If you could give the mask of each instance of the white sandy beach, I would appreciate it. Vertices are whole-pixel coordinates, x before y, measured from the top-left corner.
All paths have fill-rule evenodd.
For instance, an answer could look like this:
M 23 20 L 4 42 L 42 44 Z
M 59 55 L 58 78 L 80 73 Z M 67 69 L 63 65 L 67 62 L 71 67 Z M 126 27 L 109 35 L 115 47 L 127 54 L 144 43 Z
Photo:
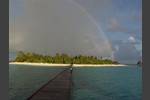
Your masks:
M 73 64 L 73 67 L 116 67 L 125 66 L 127 65 L 119 64 Z
M 26 65 L 39 66 L 69 66 L 72 64 L 57 64 L 43 63 L 36 63 L 22 62 L 9 62 L 9 64 L 20 65 Z M 110 67 L 114 67 L 125 66 L 127 65 L 121 64 L 73 64 L 73 67 L 105 67 L 109 66 Z

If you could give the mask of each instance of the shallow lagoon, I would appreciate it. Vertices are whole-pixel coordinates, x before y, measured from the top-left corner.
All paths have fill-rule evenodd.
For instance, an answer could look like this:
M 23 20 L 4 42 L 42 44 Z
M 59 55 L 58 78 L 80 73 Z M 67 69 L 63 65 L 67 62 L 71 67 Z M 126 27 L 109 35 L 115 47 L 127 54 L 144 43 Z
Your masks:
M 73 92 L 72 96 L 73 100 L 142 100 L 142 68 L 135 65 L 129 65 L 131 66 L 123 67 L 113 67 L 105 68 L 107 67 L 95 68 L 75 68 L 73 72 L 73 76 L 74 84 Z
M 143 100 L 141 99 L 142 93 L 142 68 L 140 67 L 135 66 L 131 65 L 133 66 L 121 67 L 114 67 L 86 68 L 74 68 L 73 73 L 73 81 L 74 85 L 72 95 L 72 100 Z M 14 65 L 10 65 L 9 68 L 9 96 L 10 100 L 24 100 L 28 97 L 35 91 L 49 80 L 53 78 L 53 77 L 64 69 L 65 68 L 53 68 L 40 66 L 36 66 Z
M 34 92 L 51 79 L 57 74 L 63 70 L 65 68 L 52 68 L 41 66 L 43 67 L 39 66 L 34 66 L 18 65 L 9 65 L 9 96 L 10 100 L 24 100 L 28 97 L 32 95 L 33 91 Z

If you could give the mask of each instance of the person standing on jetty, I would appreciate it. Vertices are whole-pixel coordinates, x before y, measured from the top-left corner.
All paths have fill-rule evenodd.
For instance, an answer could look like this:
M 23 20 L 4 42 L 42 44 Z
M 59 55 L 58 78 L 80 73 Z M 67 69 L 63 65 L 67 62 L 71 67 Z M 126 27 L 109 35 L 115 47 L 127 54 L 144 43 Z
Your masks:
M 70 68 L 71 74 L 73 69 L 73 67 L 72 69 L 73 63 L 72 61 Z

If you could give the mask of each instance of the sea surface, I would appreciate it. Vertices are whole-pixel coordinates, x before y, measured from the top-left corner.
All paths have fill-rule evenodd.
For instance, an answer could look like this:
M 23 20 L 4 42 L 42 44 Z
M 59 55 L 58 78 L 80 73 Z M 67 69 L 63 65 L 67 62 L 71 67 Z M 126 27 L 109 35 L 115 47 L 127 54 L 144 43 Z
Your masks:
M 73 79 L 74 83 L 72 95 L 72 99 L 75 100 L 142 100 L 142 67 L 140 67 L 136 65 L 128 65 L 130 66 L 122 67 L 105 67 L 97 68 L 74 68 L 73 73 Z
M 128 65 L 130 66 L 122 67 L 106 67 L 92 68 L 92 66 L 88 68 L 73 68 L 73 83 L 72 96 L 72 100 L 142 100 L 142 68 L 138 66 L 134 65 Z M 34 92 L 38 89 L 49 80 L 53 78 L 53 77 L 64 69 L 65 68 L 53 68 L 41 66 L 35 66 L 15 65 L 9 65 L 9 96 L 10 100 L 24 100 L 28 97 Z
M 43 85 L 45 84 L 59 73 L 63 70 L 65 69 L 63 68 L 51 68 L 44 66 L 46 67 L 42 66 L 35 66 L 19 65 L 9 65 L 9 100 L 27 100 L 25 99 L 32 95 L 32 93 L 33 93 Z

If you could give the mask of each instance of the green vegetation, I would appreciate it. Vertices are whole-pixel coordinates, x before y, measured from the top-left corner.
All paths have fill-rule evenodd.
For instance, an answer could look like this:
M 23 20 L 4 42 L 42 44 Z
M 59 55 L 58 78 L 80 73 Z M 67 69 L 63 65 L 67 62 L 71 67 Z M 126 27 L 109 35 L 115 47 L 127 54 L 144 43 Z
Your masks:
M 47 56 L 33 53 L 29 53 L 19 52 L 15 60 L 13 61 L 16 62 L 30 62 L 45 63 L 51 63 L 66 64 L 74 63 L 77 64 L 118 64 L 118 62 L 117 61 L 113 61 L 108 59 L 102 59 L 102 56 L 99 60 L 97 57 L 91 56 L 82 56 L 84 55 L 75 56 L 73 57 L 66 54 L 60 54 L 58 53 L 54 56 Z

